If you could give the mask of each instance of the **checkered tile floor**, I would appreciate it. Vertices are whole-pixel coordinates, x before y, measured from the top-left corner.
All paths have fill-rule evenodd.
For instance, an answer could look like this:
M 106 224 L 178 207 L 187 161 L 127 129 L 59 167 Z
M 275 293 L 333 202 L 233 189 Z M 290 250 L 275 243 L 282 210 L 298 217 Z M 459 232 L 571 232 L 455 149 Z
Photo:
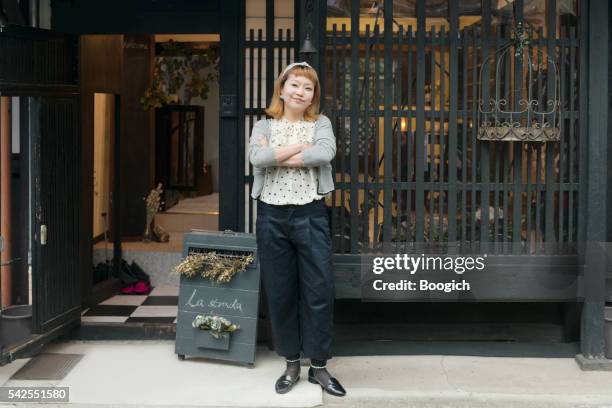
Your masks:
M 160 286 L 154 288 L 149 295 L 125 295 L 119 294 L 104 301 L 99 304 L 87 309 L 82 312 L 82 322 L 103 323 L 176 323 L 176 319 L 178 306 L 178 286 Z

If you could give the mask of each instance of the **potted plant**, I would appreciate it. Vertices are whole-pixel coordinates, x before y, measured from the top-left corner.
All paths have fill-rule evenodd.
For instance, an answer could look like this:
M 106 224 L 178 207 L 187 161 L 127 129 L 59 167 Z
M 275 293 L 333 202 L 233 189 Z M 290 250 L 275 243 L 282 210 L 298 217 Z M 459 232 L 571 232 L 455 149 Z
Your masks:
M 181 103 L 186 104 L 190 102 L 192 98 L 199 97 L 206 101 L 210 88 L 210 82 L 218 79 L 218 67 L 219 59 L 217 46 L 204 49 L 197 49 L 187 44 L 171 41 L 160 44 L 161 52 L 155 58 L 154 72 L 151 86 L 146 89 L 140 101 L 145 110 L 153 108 L 158 108 L 170 103 Z M 210 67 L 214 69 L 205 73 L 205 69 Z

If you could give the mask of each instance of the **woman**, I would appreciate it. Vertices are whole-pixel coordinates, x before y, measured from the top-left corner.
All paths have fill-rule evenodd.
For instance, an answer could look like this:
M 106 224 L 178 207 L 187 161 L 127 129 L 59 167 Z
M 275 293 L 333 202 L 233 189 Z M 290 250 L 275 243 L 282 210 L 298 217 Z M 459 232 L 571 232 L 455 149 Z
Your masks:
M 342 386 L 326 369 L 326 361 L 331 358 L 334 292 L 331 238 L 325 196 L 334 189 L 330 163 L 336 152 L 336 142 L 329 118 L 319 114 L 320 85 L 316 71 L 305 62 L 289 64 L 276 81 L 270 105 L 265 112 L 272 118 L 258 121 L 254 126 L 250 140 L 250 161 L 254 167 L 253 198 L 258 198 L 256 230 L 259 257 L 277 353 L 286 359 L 286 370 L 276 383 L 275 388 L 278 393 L 287 393 L 300 378 L 300 355 L 310 358 L 311 364 L 308 373 L 308 381 L 319 385 L 331 395 L 342 396 L 346 393 Z

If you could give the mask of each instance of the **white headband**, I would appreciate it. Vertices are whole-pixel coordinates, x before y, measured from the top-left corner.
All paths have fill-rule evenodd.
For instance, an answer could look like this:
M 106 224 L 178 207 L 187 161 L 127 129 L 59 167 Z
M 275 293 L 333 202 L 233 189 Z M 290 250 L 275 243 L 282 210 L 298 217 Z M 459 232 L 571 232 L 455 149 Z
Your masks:
M 301 66 L 308 67 L 312 69 L 312 65 L 311 67 L 307 62 L 295 62 L 286 66 L 284 70 L 282 71 L 281 76 L 282 77 L 291 69 L 297 66 Z

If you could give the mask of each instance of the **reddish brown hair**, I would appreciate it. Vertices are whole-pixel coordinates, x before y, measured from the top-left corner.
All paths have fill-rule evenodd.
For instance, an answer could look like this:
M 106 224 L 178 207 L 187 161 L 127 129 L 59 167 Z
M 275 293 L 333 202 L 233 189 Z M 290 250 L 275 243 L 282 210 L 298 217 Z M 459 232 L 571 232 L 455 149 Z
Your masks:
M 268 115 L 275 119 L 278 119 L 282 117 L 284 112 L 284 104 L 280 97 L 281 89 L 282 89 L 290 74 L 298 76 L 302 76 L 312 81 L 314 85 L 314 89 L 313 98 L 310 106 L 307 107 L 304 113 L 304 119 L 308 121 L 315 121 L 319 118 L 320 98 L 320 85 L 317 73 L 311 66 L 298 65 L 281 74 L 276 80 L 272 97 L 270 104 L 265 111 Z

